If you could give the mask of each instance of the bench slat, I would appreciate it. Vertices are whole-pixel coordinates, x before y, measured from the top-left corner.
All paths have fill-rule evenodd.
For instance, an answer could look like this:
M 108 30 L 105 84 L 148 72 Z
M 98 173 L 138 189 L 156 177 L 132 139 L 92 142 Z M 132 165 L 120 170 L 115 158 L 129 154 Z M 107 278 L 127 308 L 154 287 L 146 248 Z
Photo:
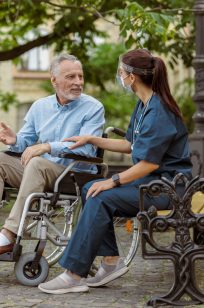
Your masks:
M 204 194 L 200 192 L 198 192 L 194 194 L 192 200 L 192 206 L 191 208 L 194 213 L 202 213 L 203 215 L 204 211 Z M 160 216 L 165 216 L 169 214 L 170 212 L 170 210 L 161 210 L 156 213 Z
M 192 199 L 192 211 L 195 213 L 201 213 L 204 209 L 204 194 L 200 192 L 196 192 L 198 193 L 195 193 Z

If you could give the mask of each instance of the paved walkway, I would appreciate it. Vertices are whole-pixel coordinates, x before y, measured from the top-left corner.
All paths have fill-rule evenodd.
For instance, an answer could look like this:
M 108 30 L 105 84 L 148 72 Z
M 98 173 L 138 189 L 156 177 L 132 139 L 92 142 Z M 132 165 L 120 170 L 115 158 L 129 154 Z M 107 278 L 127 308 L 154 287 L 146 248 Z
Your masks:
M 15 277 L 13 269 L 15 265 L 12 263 L 0 262 L 0 308 L 7 307 L 19 307 L 17 308 L 25 307 L 48 308 L 57 307 L 84 308 L 85 306 L 88 308 L 92 307 L 96 308 L 100 307 L 115 308 L 139 308 L 146 307 L 145 303 L 149 298 L 153 294 L 166 292 L 171 284 L 170 282 L 172 278 L 172 267 L 170 262 L 166 261 L 151 261 L 143 260 L 139 251 L 131 267 L 131 270 L 123 277 L 116 280 L 105 287 L 91 289 L 89 293 L 74 294 L 54 295 L 44 294 L 34 287 L 26 287 L 19 284 Z M 61 269 L 57 265 L 50 269 L 49 278 L 52 278 L 61 273 Z M 197 306 L 190 306 L 193 307 L 204 307 L 204 305 L 199 305 Z M 203 281 L 203 275 L 199 278 Z
M 85 306 L 90 307 L 118 307 L 139 307 L 137 308 L 145 307 L 145 303 L 151 294 L 153 294 L 159 290 L 165 290 L 169 280 L 169 264 L 156 261 L 154 263 L 145 261 L 141 258 L 140 253 L 138 253 L 130 270 L 127 274 L 114 282 L 110 283 L 107 287 L 91 289 L 90 293 L 82 294 L 70 294 L 54 296 L 41 293 L 37 288 L 26 287 L 19 284 L 15 277 L 13 270 L 14 264 L 10 263 L 0 262 L 0 307 L 34 307 L 43 308 L 48 307 L 50 308 L 59 306 L 63 307 L 80 308 Z M 61 270 L 57 265 L 50 270 L 49 278 L 53 277 L 57 274 L 61 272 Z
M 21 308 L 26 307 L 47 308 L 58 307 L 81 308 L 83 307 L 92 308 L 104 307 L 109 308 L 139 308 L 146 307 L 146 303 L 150 296 L 156 294 L 163 294 L 167 292 L 171 286 L 173 275 L 172 271 L 173 267 L 170 261 L 164 260 L 142 260 L 140 248 L 132 264 L 130 271 L 124 276 L 107 285 L 106 287 L 96 288 L 92 288 L 89 293 L 57 295 L 51 295 L 40 292 L 36 287 L 26 287 L 19 284 L 15 277 L 14 270 L 14 263 L 0 262 L 0 308 L 6 307 L 10 308 L 14 307 Z M 198 283 L 204 290 L 204 262 L 199 265 L 199 275 Z M 49 279 L 53 278 L 58 274 L 62 272 L 61 268 L 57 264 L 49 270 Z M 204 308 L 204 305 L 199 305 L 191 307 L 200 307 Z M 5 218 L 1 215 L 0 222 Z

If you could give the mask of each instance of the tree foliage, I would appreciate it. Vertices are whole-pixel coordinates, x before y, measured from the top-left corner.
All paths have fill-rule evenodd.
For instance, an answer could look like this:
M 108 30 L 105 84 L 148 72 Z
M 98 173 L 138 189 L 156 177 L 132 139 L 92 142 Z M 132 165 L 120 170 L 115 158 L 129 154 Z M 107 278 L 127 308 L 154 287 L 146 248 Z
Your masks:
M 177 62 L 179 57 L 187 67 L 191 66 L 193 55 L 195 48 L 195 30 L 193 10 L 194 0 L 185 0 L 185 8 L 183 0 L 149 0 L 147 6 L 147 1 L 143 0 L 138 1 L 128 2 L 125 10 L 119 10 L 121 34 L 126 38 L 126 44 L 128 47 L 135 46 L 145 47 L 152 51 L 154 51 L 168 55 L 170 65 L 173 67 Z
M 129 0 L 125 1 L 115 0 L 0 0 L 0 61 L 15 59 L 35 47 L 53 45 L 56 52 L 67 51 L 76 55 L 82 60 L 85 70 L 85 80 L 96 86 L 94 94 L 103 100 L 110 123 L 114 119 L 119 119 L 123 114 L 123 119 L 127 119 L 133 108 L 131 104 L 132 98 L 124 96 L 115 89 L 109 93 L 108 81 L 113 81 L 117 66 L 118 56 L 127 49 L 135 47 L 147 48 L 153 52 L 167 54 L 171 67 L 174 67 L 180 58 L 187 67 L 191 66 L 195 45 L 195 29 L 193 8 L 194 0 L 147 0 Z M 115 30 L 120 33 L 120 42 L 116 44 L 105 43 L 97 44 L 100 39 L 111 38 Z M 96 21 L 102 19 L 114 30 L 110 32 L 99 30 Z M 188 112 L 190 104 L 178 97 L 182 108 L 186 110 L 186 116 L 189 120 Z M 7 103 L 14 101 L 13 97 L 3 96 L 0 100 Z M 126 120 L 118 122 L 118 126 L 126 126 Z M 45 84 L 47 91 L 51 90 L 49 85 Z M 99 87 L 102 92 L 96 92 Z M 191 109 L 190 117 L 193 111 Z
M 194 47 L 194 16 L 192 11 L 194 0 L 157 0 L 130 0 L 126 1 L 116 0 L 45 0 L 0 0 L 0 37 L 1 41 L 0 52 L 0 61 L 14 59 L 29 50 L 42 45 L 54 45 L 56 51 L 68 50 L 79 57 L 84 61 L 88 59 L 90 54 L 90 49 L 96 45 L 96 37 L 104 37 L 109 34 L 98 29 L 96 25 L 97 20 L 103 18 L 105 22 L 118 28 L 127 48 L 134 46 L 137 47 L 146 47 L 150 50 L 170 55 L 170 63 L 172 66 L 176 63 L 178 58 L 182 59 L 186 66 L 190 66 L 191 64 Z M 32 30 L 34 36 L 31 40 L 29 34 Z
M 0 91 L 0 109 L 6 112 L 8 111 L 10 106 L 18 106 L 19 102 L 15 94 L 13 93 L 8 92 L 4 92 Z

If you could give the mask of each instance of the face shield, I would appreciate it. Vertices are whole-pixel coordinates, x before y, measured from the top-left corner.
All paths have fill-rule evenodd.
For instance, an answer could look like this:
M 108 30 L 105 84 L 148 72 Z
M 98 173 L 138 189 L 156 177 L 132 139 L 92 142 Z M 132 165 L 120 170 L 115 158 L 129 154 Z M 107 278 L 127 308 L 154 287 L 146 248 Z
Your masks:
M 138 68 L 130 66 L 126 64 L 122 61 L 122 57 L 120 57 L 119 60 L 117 72 L 116 76 L 116 80 L 119 85 L 128 92 L 130 92 L 134 93 L 133 88 L 132 90 L 132 85 L 125 85 L 124 80 L 128 75 L 132 73 L 133 74 L 146 76 L 149 75 L 153 75 L 154 71 L 154 68 L 146 69 Z
M 121 61 L 121 57 L 120 56 L 119 60 L 116 76 L 116 81 L 118 85 L 129 92 L 129 89 L 126 88 L 130 88 L 125 85 L 124 81 L 128 76 L 133 71 L 132 68 L 126 65 Z
M 118 66 L 117 72 L 117 76 L 119 77 L 126 74 L 127 75 L 133 73 L 131 74 L 144 75 L 153 75 L 154 71 L 154 68 L 139 68 L 133 67 L 128 65 L 123 62 L 122 63 L 122 58 L 120 55 Z

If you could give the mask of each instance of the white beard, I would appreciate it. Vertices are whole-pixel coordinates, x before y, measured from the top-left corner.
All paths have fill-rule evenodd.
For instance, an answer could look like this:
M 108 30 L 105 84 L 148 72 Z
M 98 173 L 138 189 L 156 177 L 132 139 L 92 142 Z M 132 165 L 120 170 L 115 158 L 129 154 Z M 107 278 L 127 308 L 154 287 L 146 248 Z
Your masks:
M 78 98 L 79 96 L 80 98 L 81 92 L 78 94 L 67 93 L 61 90 L 59 91 L 57 91 L 58 96 L 64 98 L 66 100 L 74 100 Z

